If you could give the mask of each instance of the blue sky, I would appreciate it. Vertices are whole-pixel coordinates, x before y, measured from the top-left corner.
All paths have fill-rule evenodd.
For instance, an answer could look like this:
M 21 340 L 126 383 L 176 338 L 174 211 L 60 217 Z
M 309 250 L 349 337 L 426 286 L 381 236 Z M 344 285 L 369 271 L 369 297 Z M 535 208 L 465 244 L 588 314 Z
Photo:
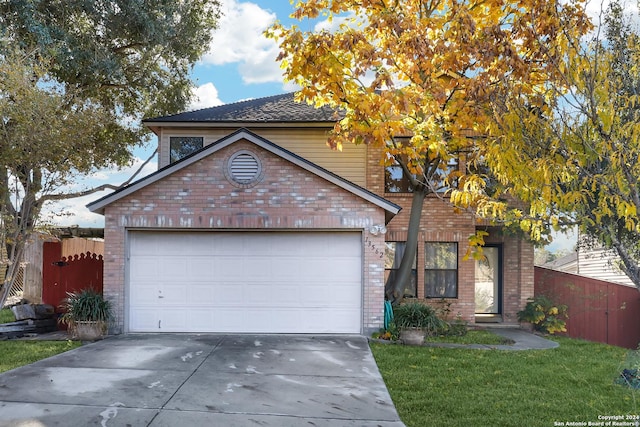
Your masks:
M 213 40 L 208 53 L 204 55 L 201 62 L 195 67 L 193 75 L 203 106 L 210 106 L 216 102 L 216 98 L 221 103 L 228 103 L 249 98 L 256 98 L 281 93 L 285 90 L 283 86 L 281 70 L 275 60 L 279 51 L 275 42 L 264 37 L 263 32 L 277 20 L 286 24 L 294 22 L 288 16 L 294 11 L 288 0 L 255 1 L 223 0 L 222 6 L 223 16 L 220 23 L 220 27 L 213 35 Z

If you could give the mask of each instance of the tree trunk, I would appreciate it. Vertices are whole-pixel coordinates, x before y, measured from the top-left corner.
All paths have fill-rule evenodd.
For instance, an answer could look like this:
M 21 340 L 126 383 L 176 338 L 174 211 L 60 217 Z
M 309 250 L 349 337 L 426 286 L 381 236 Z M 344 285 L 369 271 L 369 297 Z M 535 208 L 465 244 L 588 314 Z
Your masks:
M 416 257 L 419 229 L 425 197 L 429 193 L 425 186 L 421 185 L 414 189 L 410 214 L 408 232 L 405 250 L 397 273 L 395 282 L 391 284 L 386 291 L 387 297 L 393 304 L 397 304 L 401 302 L 404 296 L 404 289 L 411 279 L 413 264 Z
M 9 264 L 5 276 L 3 278 L 3 285 L 0 292 L 0 309 L 3 308 L 6 301 L 13 287 L 18 276 L 20 265 L 22 261 L 22 257 L 24 252 L 24 242 L 17 242 L 18 247 L 15 250 L 13 256 L 9 256 Z
M 611 233 L 612 239 L 612 246 L 622 262 L 621 269 L 635 285 L 637 290 L 640 292 L 640 267 L 637 262 L 627 249 L 621 239 L 618 238 L 615 234 Z

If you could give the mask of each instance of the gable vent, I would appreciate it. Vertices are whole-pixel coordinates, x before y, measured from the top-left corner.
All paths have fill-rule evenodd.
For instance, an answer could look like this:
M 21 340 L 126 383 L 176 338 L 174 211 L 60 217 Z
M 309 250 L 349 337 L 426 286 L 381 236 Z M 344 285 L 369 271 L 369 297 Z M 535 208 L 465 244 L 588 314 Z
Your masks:
M 232 180 L 240 184 L 248 184 L 256 181 L 260 175 L 261 171 L 261 166 L 259 161 L 254 154 L 246 151 L 242 151 L 235 154 L 229 159 L 228 170 Z

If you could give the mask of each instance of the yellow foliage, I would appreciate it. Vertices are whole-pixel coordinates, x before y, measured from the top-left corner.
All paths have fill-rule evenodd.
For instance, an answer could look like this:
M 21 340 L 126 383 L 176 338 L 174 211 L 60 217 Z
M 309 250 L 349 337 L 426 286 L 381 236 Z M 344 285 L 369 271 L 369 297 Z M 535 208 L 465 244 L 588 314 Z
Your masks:
M 434 163 L 441 174 L 431 178 L 448 185 L 450 177 L 445 171 L 449 159 L 461 159 L 461 166 L 470 166 L 457 174 L 458 187 L 449 192 L 450 202 L 459 209 L 474 211 L 480 217 L 506 223 L 515 222 L 535 239 L 543 238 L 550 203 L 556 203 L 558 188 L 554 183 L 574 177 L 573 160 L 554 148 L 548 150 L 552 157 L 536 163 L 527 153 L 532 143 L 552 139 L 553 131 L 539 131 L 534 140 L 522 136 L 534 131 L 540 115 L 551 112 L 556 97 L 547 89 L 553 85 L 559 94 L 570 90 L 562 71 L 571 68 L 564 60 L 582 64 L 574 49 L 576 42 L 592 28 L 584 12 L 584 3 L 579 1 L 525 0 L 515 3 L 502 0 L 476 1 L 441 0 L 436 2 L 401 0 L 390 2 L 351 0 L 309 0 L 297 2 L 293 16 L 298 19 L 340 16 L 343 24 L 334 31 L 306 32 L 295 26 L 287 28 L 277 22 L 267 33 L 279 43 L 281 64 L 286 78 L 300 85 L 299 100 L 343 109 L 345 116 L 334 128 L 329 140 L 331 147 L 339 149 L 345 143 L 374 144 L 384 148 L 383 164 L 402 157 L 409 171 L 422 176 Z M 531 101 L 528 109 L 497 108 L 496 102 L 512 102 L 515 107 L 520 100 Z M 560 203 L 579 203 L 585 196 L 575 191 Z M 511 206 L 504 200 L 514 200 L 514 195 L 530 208 L 526 216 L 521 206 Z M 599 112 L 607 123 L 614 123 L 607 108 Z M 483 169 L 489 168 L 491 179 Z M 411 137 L 400 141 L 399 136 Z

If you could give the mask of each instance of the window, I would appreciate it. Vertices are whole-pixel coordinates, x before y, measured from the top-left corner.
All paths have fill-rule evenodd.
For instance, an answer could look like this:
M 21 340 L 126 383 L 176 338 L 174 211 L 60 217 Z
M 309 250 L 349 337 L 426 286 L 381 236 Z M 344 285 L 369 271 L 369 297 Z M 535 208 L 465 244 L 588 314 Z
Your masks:
M 170 163 L 173 163 L 187 156 L 203 147 L 203 137 L 170 137 Z
M 457 243 L 431 242 L 425 242 L 425 296 L 428 298 L 457 298 L 457 282 L 458 252 Z
M 397 276 L 398 271 L 406 246 L 406 242 L 385 242 L 385 287 L 386 287 L 392 284 Z M 416 288 L 417 290 L 417 279 L 416 258 L 413 262 L 410 282 L 406 286 L 403 295 L 405 297 L 417 297 Z
M 393 163 L 395 164 L 385 167 L 385 192 L 390 193 L 409 193 L 413 192 L 413 188 L 409 179 L 405 174 L 402 168 L 398 163 Z
M 439 170 L 437 173 L 441 178 L 440 188 L 437 189 L 438 193 L 443 193 L 452 188 L 457 187 L 458 183 L 457 176 L 451 177 L 449 183 L 445 182 L 451 173 L 459 170 L 459 160 L 457 157 L 453 157 L 447 162 L 447 166 L 446 170 Z
M 385 167 L 385 193 L 410 193 L 414 191 L 410 181 L 399 164 L 396 162 L 389 166 Z M 459 169 L 459 160 L 454 156 L 447 164 L 446 170 L 440 170 L 435 174 L 438 176 L 437 180 L 434 184 L 438 186 L 437 190 L 438 194 L 447 191 L 448 189 L 457 185 L 457 179 L 452 179 L 452 182 L 448 185 L 444 181 L 450 173 Z

